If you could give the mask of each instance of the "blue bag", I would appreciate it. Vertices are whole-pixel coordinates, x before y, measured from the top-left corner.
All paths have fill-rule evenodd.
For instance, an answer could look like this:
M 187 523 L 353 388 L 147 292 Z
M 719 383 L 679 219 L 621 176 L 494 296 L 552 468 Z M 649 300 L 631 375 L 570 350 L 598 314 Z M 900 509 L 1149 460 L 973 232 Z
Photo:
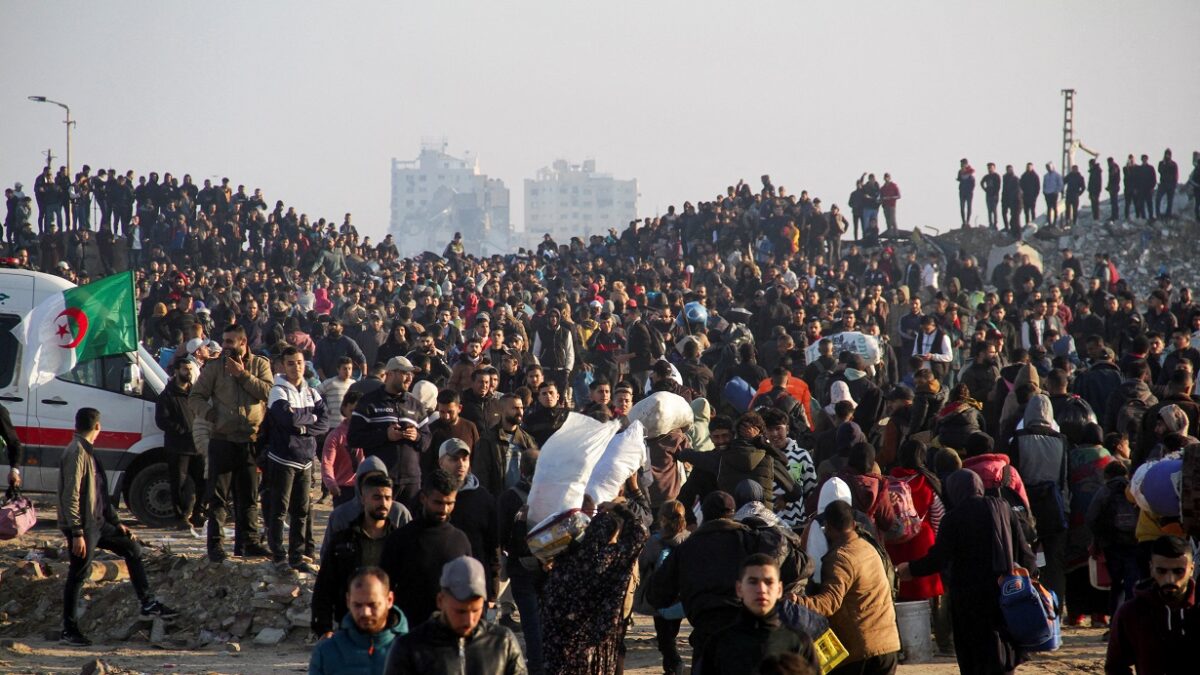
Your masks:
M 1010 574 L 1002 575 L 999 580 L 1000 592 L 1000 607 L 1007 628 L 1007 632 L 1013 644 L 1029 651 L 1056 651 L 1061 645 L 1061 623 L 1055 594 L 1030 577 L 1028 571 L 1016 566 Z

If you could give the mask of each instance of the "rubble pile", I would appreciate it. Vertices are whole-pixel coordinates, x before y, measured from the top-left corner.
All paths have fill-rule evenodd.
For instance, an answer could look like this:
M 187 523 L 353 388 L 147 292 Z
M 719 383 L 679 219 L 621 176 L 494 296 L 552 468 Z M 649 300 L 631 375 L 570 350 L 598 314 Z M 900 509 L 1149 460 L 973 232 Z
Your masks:
M 1139 220 L 1107 222 L 1096 222 L 1082 214 L 1075 226 L 1069 229 L 1050 228 L 1026 229 L 1024 242 L 1038 250 L 1046 262 L 1048 278 L 1057 272 L 1061 248 L 1070 248 L 1083 265 L 1085 276 L 1090 276 L 1095 253 L 1108 253 L 1133 292 L 1141 299 L 1157 286 L 1156 279 L 1163 271 L 1171 276 L 1174 287 L 1186 286 L 1195 289 L 1200 282 L 1200 257 L 1196 256 L 1196 243 L 1200 237 L 1200 223 L 1187 217 L 1178 217 L 1150 222 Z M 1010 245 L 1013 241 L 1007 234 L 986 228 L 955 229 L 933 237 L 947 252 L 965 248 L 985 265 L 991 248 Z
M 216 644 L 230 651 L 239 651 L 244 640 L 267 646 L 286 642 L 301 643 L 308 638 L 313 576 L 294 572 L 281 573 L 269 562 L 246 562 L 231 559 L 217 565 L 195 556 L 191 557 L 144 547 L 144 560 L 155 596 L 181 613 L 176 619 L 142 618 L 123 560 L 98 555 L 85 588 L 80 624 L 84 634 L 99 642 L 145 642 L 166 648 L 194 649 Z M 47 542 L 26 552 L 23 559 L 0 561 L 0 636 L 44 635 L 56 640 L 61 626 L 62 589 L 67 570 L 66 551 Z

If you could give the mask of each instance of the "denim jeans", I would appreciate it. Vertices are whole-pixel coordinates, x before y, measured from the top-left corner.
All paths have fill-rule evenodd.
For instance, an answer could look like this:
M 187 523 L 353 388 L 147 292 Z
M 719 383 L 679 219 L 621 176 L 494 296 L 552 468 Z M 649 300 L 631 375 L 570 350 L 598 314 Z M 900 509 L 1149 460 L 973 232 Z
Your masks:
M 519 561 L 509 557 L 507 569 L 512 596 L 519 612 L 522 631 L 525 639 L 527 664 L 530 675 L 540 675 L 543 671 L 542 630 L 539 603 L 540 587 L 544 584 L 545 574 L 539 570 L 531 571 L 524 568 Z
M 93 556 L 97 547 L 106 549 L 122 557 L 126 562 L 132 584 L 141 603 L 145 604 L 151 600 L 148 578 L 143 564 L 140 545 L 130 536 L 122 533 L 114 526 L 105 522 L 98 531 L 86 533 L 86 554 L 81 558 L 70 553 L 68 544 L 69 566 L 63 593 L 63 629 L 78 631 L 77 617 L 76 612 L 82 586 L 89 571 Z M 70 536 L 64 530 L 69 542 Z

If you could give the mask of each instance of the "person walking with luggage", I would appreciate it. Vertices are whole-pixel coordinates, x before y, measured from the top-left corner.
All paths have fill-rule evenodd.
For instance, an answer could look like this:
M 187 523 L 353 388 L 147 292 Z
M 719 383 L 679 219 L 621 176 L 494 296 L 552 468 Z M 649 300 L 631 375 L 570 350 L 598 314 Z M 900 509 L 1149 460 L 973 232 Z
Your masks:
M 58 525 L 68 542 L 69 567 L 63 593 L 63 621 L 60 642 L 71 646 L 89 646 L 92 642 L 81 633 L 78 621 L 78 607 L 82 588 L 97 548 L 103 548 L 117 554 L 125 560 L 131 580 L 140 603 L 140 614 L 144 617 L 175 617 L 178 612 L 157 601 L 152 593 L 143 562 L 140 545 L 127 526 L 122 524 L 109 498 L 110 492 L 106 472 L 95 457 L 93 444 L 101 431 L 101 413 L 93 408 L 81 408 L 76 412 L 74 437 L 62 455 L 58 483 Z
M 1024 659 L 1024 654 L 1007 640 L 999 603 L 997 576 L 1012 572 L 1014 562 L 1035 573 L 1036 558 L 1029 547 L 1008 503 L 1001 498 L 984 496 L 983 483 L 977 474 L 967 469 L 959 469 L 946 479 L 946 493 L 949 509 L 939 528 L 934 545 L 925 556 L 897 567 L 897 576 L 903 582 L 941 572 L 949 572 L 943 577 L 948 582 L 951 616 L 958 667 L 962 673 L 1011 673 Z

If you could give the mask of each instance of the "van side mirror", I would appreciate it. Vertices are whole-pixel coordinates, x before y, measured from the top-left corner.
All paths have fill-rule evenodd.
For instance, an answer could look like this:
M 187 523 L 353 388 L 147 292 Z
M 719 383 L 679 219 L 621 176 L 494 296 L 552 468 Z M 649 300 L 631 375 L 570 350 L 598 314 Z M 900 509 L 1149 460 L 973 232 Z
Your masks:
M 140 367 L 137 364 L 131 363 L 125 366 L 123 371 L 122 386 L 122 390 L 125 395 L 134 396 L 141 396 L 143 388 L 143 381 Z

